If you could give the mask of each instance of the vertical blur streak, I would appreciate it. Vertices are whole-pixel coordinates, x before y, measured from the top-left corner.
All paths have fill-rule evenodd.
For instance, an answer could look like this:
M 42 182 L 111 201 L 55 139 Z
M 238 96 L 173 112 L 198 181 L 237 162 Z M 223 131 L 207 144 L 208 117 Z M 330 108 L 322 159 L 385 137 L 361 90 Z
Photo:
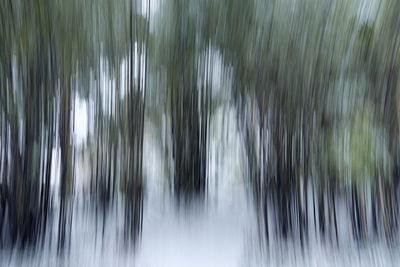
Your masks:
M 50 200 L 50 167 L 52 156 L 54 125 L 56 79 L 52 67 L 55 62 L 54 45 L 50 33 L 51 29 L 49 9 L 31 4 L 21 6 L 17 3 L 3 1 L 1 5 L 2 15 L 1 68 L 1 148 L 2 152 L 1 171 L 1 217 L 0 221 L 1 241 L 13 244 L 17 242 L 22 247 L 40 240 L 46 231 Z M 37 31 L 33 31 L 33 25 L 38 24 L 44 25 Z
M 169 43 L 165 53 L 169 54 L 167 73 L 167 89 L 170 95 L 171 122 L 173 149 L 174 173 L 173 177 L 174 191 L 178 199 L 188 200 L 192 196 L 200 196 L 204 195 L 206 186 L 207 130 L 207 126 L 208 114 L 207 114 L 209 90 L 209 82 L 207 78 L 209 74 L 207 56 L 202 55 L 209 54 L 209 48 L 199 40 L 197 27 L 199 27 L 198 23 L 191 10 L 193 3 L 186 1 L 175 0 L 169 5 L 172 5 L 171 10 L 170 28 L 173 28 L 173 35 L 167 37 Z
M 143 199 L 142 164 L 145 102 L 148 62 L 147 57 L 149 28 L 150 2 L 147 3 L 144 16 L 141 2 L 118 1 L 113 5 L 108 1 L 98 1 L 94 5 L 86 1 L 57 1 L 39 0 L 31 3 L 20 1 L 2 1 L 1 6 L 1 121 L 1 218 L 0 222 L 1 244 L 24 247 L 28 244 L 45 243 L 46 236 L 51 239 L 47 227 L 54 211 L 58 208 L 57 233 L 57 247 L 61 252 L 70 239 L 73 213 L 75 184 L 75 169 L 74 113 L 76 96 L 95 102 L 96 129 L 94 133 L 96 142 L 88 145 L 88 152 L 95 155 L 94 173 L 91 180 L 91 191 L 102 206 L 104 217 L 108 201 L 114 198 L 118 175 L 121 190 L 125 197 L 125 222 L 126 234 L 135 243 L 141 228 Z M 104 77 L 120 77 L 121 62 L 128 60 L 128 71 L 124 89 L 119 82 L 112 89 Z M 52 175 L 53 151 L 60 152 L 59 174 L 59 179 Z M 122 101 L 119 91 L 124 90 Z
M 351 226 L 355 239 L 365 242 L 372 237 L 368 226 L 372 220 L 374 236 L 382 232 L 388 241 L 392 240 L 397 229 L 398 139 L 398 121 L 396 115 L 394 75 L 398 75 L 395 65 L 398 54 L 398 34 L 393 35 L 388 32 L 398 33 L 399 23 L 396 13 L 400 7 L 394 0 L 381 2 L 375 14 L 369 20 L 356 15 L 363 1 L 307 1 L 301 2 L 289 1 L 250 1 L 240 4 L 223 3 L 227 5 L 225 17 L 216 16 L 217 32 L 230 31 L 229 41 L 217 34 L 225 59 L 234 69 L 233 94 L 235 99 L 248 161 L 249 177 L 256 206 L 260 216 L 260 233 L 264 235 L 267 242 L 273 229 L 277 238 L 299 237 L 301 244 L 309 238 L 309 227 L 314 226 L 316 236 L 322 239 L 329 237 L 339 243 L 338 224 L 337 205 L 344 203 L 348 207 Z M 315 223 L 311 226 L 308 219 L 313 217 Z M 310 205 L 309 191 L 312 196 Z M 371 192 L 367 198 L 367 190 Z
M 230 181 L 242 180 L 257 218 L 257 245 L 262 254 L 280 243 L 295 242 L 302 250 L 320 242 L 333 244 L 339 249 L 351 241 L 363 245 L 381 241 L 391 245 L 398 241 L 399 216 L 400 146 L 399 138 L 400 106 L 400 2 L 395 0 L 183 0 L 2 0 L 0 4 L 0 250 L 11 248 L 23 251 L 28 248 L 69 252 L 79 230 L 76 222 L 83 218 L 93 235 L 93 247 L 104 247 L 107 242 L 123 243 L 124 248 L 137 247 L 142 238 L 145 207 L 152 209 L 154 203 L 145 206 L 154 179 L 164 187 L 157 194 L 160 199 L 171 196 L 173 207 L 188 216 L 189 211 L 212 207 L 212 184 L 218 189 L 218 175 L 224 167 L 212 161 L 215 157 L 234 158 L 221 148 L 228 140 L 217 140 L 216 135 L 232 120 L 236 145 L 243 149 L 240 164 L 231 170 L 246 169 L 245 174 L 226 178 Z

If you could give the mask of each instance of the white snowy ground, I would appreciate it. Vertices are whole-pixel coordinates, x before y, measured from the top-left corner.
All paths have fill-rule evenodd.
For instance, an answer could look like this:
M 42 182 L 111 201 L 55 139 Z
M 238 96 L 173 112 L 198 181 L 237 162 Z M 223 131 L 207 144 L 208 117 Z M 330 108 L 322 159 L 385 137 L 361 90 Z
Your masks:
M 158 170 L 149 166 L 160 166 L 157 158 L 153 158 L 153 162 L 147 162 L 150 184 L 148 188 L 148 200 L 145 207 L 142 242 L 137 252 L 136 265 L 145 267 L 156 266 L 170 267 L 205 266 L 228 267 L 241 266 L 247 234 L 256 220 L 246 200 L 240 166 L 239 148 L 234 124 L 228 125 L 233 117 L 233 112 L 228 113 L 229 119 L 225 120 L 225 124 L 221 125 L 222 108 L 213 119 L 211 128 L 209 181 L 208 185 L 209 189 L 206 203 L 204 207 L 193 207 L 188 213 L 177 209 L 169 197 L 160 198 L 165 182 L 158 180 L 163 174 L 151 172 Z M 150 134 L 145 150 L 150 152 L 148 158 L 152 159 L 150 155 L 159 155 L 155 151 L 151 151 L 151 146 L 156 140 L 151 140 L 152 136 Z M 223 137 L 225 141 L 225 149 L 216 149 Z

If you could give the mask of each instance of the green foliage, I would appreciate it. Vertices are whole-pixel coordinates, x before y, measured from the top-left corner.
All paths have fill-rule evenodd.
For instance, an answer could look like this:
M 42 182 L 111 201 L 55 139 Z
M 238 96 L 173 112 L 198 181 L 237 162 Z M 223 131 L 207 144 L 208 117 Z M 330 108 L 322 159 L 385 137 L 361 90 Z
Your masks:
M 351 117 L 344 119 L 337 129 L 337 133 L 332 137 L 331 146 L 331 150 L 334 154 L 335 166 L 338 172 L 338 177 L 345 182 L 350 181 L 356 184 L 361 185 L 372 182 L 380 175 L 383 177 L 390 177 L 391 157 L 388 148 L 388 138 L 382 128 L 377 124 L 374 110 L 372 104 L 367 102 L 363 106 L 359 106 L 356 111 Z

